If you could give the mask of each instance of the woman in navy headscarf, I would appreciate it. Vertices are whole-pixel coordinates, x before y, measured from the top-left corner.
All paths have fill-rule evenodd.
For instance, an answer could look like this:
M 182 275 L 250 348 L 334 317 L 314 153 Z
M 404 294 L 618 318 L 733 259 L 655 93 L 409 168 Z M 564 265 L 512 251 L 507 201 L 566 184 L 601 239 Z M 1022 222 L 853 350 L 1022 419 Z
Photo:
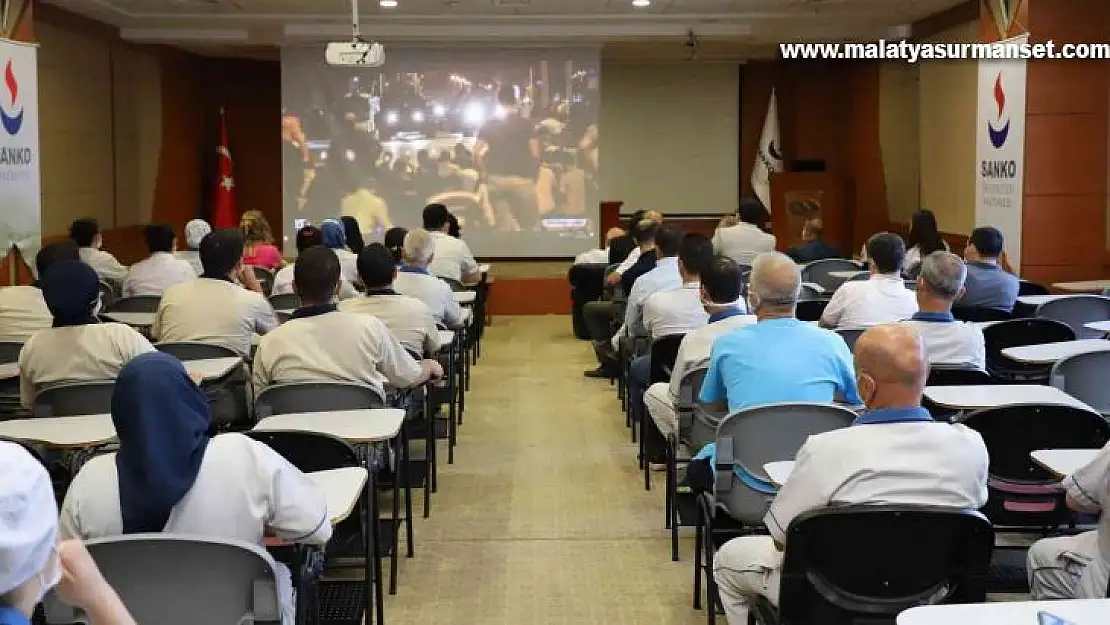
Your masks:
M 65 538 L 86 539 L 123 534 L 160 531 L 237 540 L 260 545 L 267 531 L 286 541 L 322 545 L 331 537 L 325 497 L 314 482 L 265 445 L 236 432 L 210 437 L 209 407 L 204 394 L 188 375 L 183 364 L 171 355 L 157 352 L 135 358 L 118 376 L 112 400 L 112 417 L 120 444 L 118 453 L 95 457 L 83 466 L 71 485 L 62 508 L 60 533 Z M 293 623 L 292 588 L 287 571 L 282 567 L 280 594 L 286 623 Z
M 343 278 L 356 287 L 361 286 L 361 280 L 357 268 L 357 255 L 347 248 L 347 243 L 344 225 L 339 220 L 327 219 L 322 222 L 320 227 L 323 237 L 323 244 L 335 252 L 340 262 Z
M 130 326 L 117 323 L 99 323 L 97 317 L 100 307 L 100 283 L 96 272 L 84 262 L 69 260 L 55 263 L 40 277 L 39 285 L 48 309 L 53 317 L 53 327 L 35 333 L 24 345 L 19 357 L 21 402 L 25 408 L 30 408 L 37 394 L 46 388 L 64 383 L 114 379 L 123 367 L 134 357 L 155 350 L 149 341 Z

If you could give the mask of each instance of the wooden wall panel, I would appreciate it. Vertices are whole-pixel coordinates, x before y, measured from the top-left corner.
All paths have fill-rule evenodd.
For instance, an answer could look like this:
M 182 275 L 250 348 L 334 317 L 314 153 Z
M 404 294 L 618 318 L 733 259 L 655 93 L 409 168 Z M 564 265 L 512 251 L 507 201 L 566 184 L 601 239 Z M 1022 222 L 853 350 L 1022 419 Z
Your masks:
M 1027 196 L 1076 195 L 1098 195 L 1106 193 L 1108 125 L 1105 114 L 1074 113 L 1070 114 L 1030 114 L 1027 119 L 1026 138 L 1027 144 L 1025 182 L 1025 192 Z

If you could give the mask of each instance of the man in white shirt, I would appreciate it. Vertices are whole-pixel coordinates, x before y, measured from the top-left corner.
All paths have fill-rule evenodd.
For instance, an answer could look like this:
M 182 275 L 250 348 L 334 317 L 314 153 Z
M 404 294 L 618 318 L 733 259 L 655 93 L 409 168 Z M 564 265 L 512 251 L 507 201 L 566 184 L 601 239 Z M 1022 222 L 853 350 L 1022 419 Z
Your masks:
M 284 383 L 322 381 L 350 382 L 372 387 L 383 400 L 387 399 L 386 388 L 409 388 L 422 384 L 430 378 L 442 376 L 442 367 L 434 360 L 416 361 L 397 341 L 382 321 L 370 315 L 339 311 L 333 301 L 338 291 L 341 272 L 340 261 L 332 249 L 318 245 L 301 253 L 295 264 L 294 288 L 302 304 L 287 322 L 262 338 L 255 354 L 253 369 L 253 385 L 257 394 L 272 385 Z
M 118 262 L 116 258 L 110 253 L 100 249 L 103 243 L 98 223 L 94 218 L 81 218 L 72 222 L 70 229 L 70 237 L 79 247 L 80 259 L 93 268 L 101 279 L 114 285 L 120 285 L 127 275 L 127 268 Z
M 612 240 L 625 235 L 624 230 L 618 227 L 613 227 L 608 230 L 605 237 L 605 247 L 593 249 L 579 254 L 575 257 L 573 265 L 594 264 L 607 264 L 609 257 L 609 246 Z
M 660 227 L 655 237 L 655 247 L 658 258 L 655 268 L 638 277 L 629 293 L 625 312 L 624 327 L 628 337 L 647 336 L 648 332 L 643 325 L 643 310 L 648 297 L 656 293 L 680 288 L 684 281 L 680 272 L 678 254 L 684 237 L 678 227 L 666 225 Z
M 174 285 L 165 291 L 159 305 L 152 328 L 152 335 L 160 342 L 195 341 L 225 346 L 244 356 L 249 356 L 253 334 L 265 334 L 278 326 L 278 319 L 250 270 L 243 265 L 243 239 L 239 229 L 225 229 L 210 233 L 201 243 L 200 254 L 205 273 L 195 280 Z M 242 281 L 244 286 L 235 283 L 236 276 Z
M 725 218 L 714 234 L 713 241 L 715 251 L 732 259 L 738 264 L 751 266 L 756 256 L 764 252 L 774 251 L 776 242 L 775 236 L 762 231 L 760 226 L 768 220 L 766 211 L 760 202 L 753 198 L 743 198 L 738 209 L 739 222 L 732 218 Z
M 0 288 L 0 341 L 7 341 L 25 343 L 35 332 L 52 327 L 54 320 L 44 300 L 39 281 L 29 286 L 13 286 Z M 64 241 L 47 245 L 39 250 L 35 258 L 36 273 L 41 278 L 50 266 L 57 262 L 66 261 L 79 261 L 78 248 L 72 241 Z
M 423 220 L 424 228 L 431 236 L 434 255 L 428 268 L 432 275 L 456 281 L 462 284 L 475 284 L 480 280 L 481 276 L 477 263 L 466 242 L 459 238 L 452 237 L 448 233 L 451 215 L 447 208 L 441 204 L 429 204 L 423 211 Z
M 371 315 L 381 320 L 400 343 L 409 353 L 417 357 L 437 353 L 442 347 L 437 326 L 429 307 L 418 299 L 400 294 L 393 290 L 393 283 L 397 275 L 397 269 L 390 251 L 379 242 L 365 247 L 359 255 L 358 266 L 360 276 L 367 289 L 364 295 L 341 302 L 338 308 L 342 311 Z
M 311 225 L 307 225 L 297 231 L 296 240 L 296 247 L 299 254 L 312 247 L 323 244 L 323 234 L 321 230 Z M 288 264 L 275 273 L 271 294 L 277 295 L 294 293 L 293 285 L 294 273 L 294 264 Z M 340 289 L 338 295 L 339 300 L 344 300 L 358 296 L 358 292 L 345 275 L 341 275 L 340 282 Z
M 653 245 L 645 247 L 641 241 L 637 241 L 635 235 L 636 226 L 645 220 L 654 222 L 657 227 L 663 223 L 663 214 L 657 211 L 645 211 L 641 210 L 634 212 L 629 221 L 628 236 L 632 237 L 635 245 L 630 252 L 606 278 L 607 285 L 614 286 L 622 281 L 622 277 L 640 258 L 645 249 L 652 249 Z
M 935 251 L 926 256 L 920 263 L 920 270 L 915 289 L 919 311 L 906 324 L 915 328 L 922 338 L 930 365 L 965 366 L 985 371 L 985 343 L 982 330 L 976 324 L 957 321 L 952 314 L 952 305 L 964 294 L 964 281 L 968 272 L 964 263 L 957 255 L 944 251 Z
M 907 289 L 901 275 L 901 268 L 906 252 L 903 240 L 897 235 L 886 231 L 873 235 L 866 244 L 870 276 L 869 280 L 855 280 L 844 283 L 834 292 L 821 317 L 820 324 L 823 328 L 838 329 L 863 329 L 876 325 L 909 319 L 918 309 L 914 292 Z
M 403 263 L 395 280 L 393 288 L 396 292 L 419 299 L 428 306 L 436 323 L 454 329 L 461 328 L 463 324 L 463 312 L 449 285 L 431 272 L 429 266 L 434 260 L 438 245 L 430 233 L 422 229 L 413 229 L 406 234 L 402 250 Z
M 150 224 L 144 227 L 144 235 L 150 255 L 145 259 L 131 266 L 123 283 L 122 296 L 126 298 L 140 295 L 161 296 L 166 288 L 175 284 L 196 279 L 196 274 L 188 261 L 175 258 L 176 236 L 171 226 L 167 224 Z
M 793 472 L 773 500 L 765 520 L 770 536 L 747 536 L 731 540 L 720 549 L 714 559 L 714 572 L 729 625 L 747 625 L 748 604 L 760 595 L 777 605 L 787 531 L 792 521 L 804 513 L 833 506 L 875 504 L 929 505 L 959 509 L 978 509 L 986 503 L 988 455 L 980 434 L 962 425 L 934 422 L 920 402 L 929 368 L 918 333 L 908 326 L 896 324 L 873 327 L 862 335 L 856 345 L 856 370 L 859 392 L 868 408 L 850 427 L 811 436 L 797 453 Z
M 669 382 L 656 382 L 646 389 L 643 400 L 649 414 L 664 438 L 677 433 L 678 426 L 676 411 L 682 380 L 690 372 L 708 365 L 711 345 L 718 336 L 757 321 L 756 316 L 744 314 L 746 307 L 741 300 L 741 287 L 742 275 L 736 263 L 724 256 L 717 256 L 713 261 L 700 275 L 700 299 L 705 312 L 709 315 L 708 324 L 687 333 L 681 342 Z

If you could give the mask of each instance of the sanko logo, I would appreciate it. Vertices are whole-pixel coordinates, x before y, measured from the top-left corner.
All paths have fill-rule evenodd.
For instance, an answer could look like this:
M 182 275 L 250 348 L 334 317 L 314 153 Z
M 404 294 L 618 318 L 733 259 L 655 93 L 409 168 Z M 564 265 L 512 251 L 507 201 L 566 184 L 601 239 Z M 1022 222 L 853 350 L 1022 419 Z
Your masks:
M 996 78 L 993 89 L 993 96 L 997 106 L 997 118 L 994 125 L 988 119 L 987 124 L 987 128 L 990 141 L 995 149 L 1000 149 L 1005 143 L 1008 137 L 1010 128 L 1010 119 L 1004 118 L 1006 111 L 1006 97 L 1002 82 L 1002 77 L 1000 72 Z
M 24 114 L 22 103 L 19 98 L 19 85 L 12 67 L 12 62 L 9 58 L 5 66 L 4 73 L 4 92 L 0 97 L 0 124 L 9 135 L 14 136 L 19 133 L 22 126 Z

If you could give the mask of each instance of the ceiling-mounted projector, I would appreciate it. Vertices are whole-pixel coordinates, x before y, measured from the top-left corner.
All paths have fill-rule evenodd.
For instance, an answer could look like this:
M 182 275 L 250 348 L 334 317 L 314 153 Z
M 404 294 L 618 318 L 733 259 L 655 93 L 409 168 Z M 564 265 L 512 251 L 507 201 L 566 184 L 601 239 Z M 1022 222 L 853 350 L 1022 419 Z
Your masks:
M 356 39 L 352 41 L 330 43 L 326 46 L 325 59 L 329 65 L 340 66 L 369 67 L 381 67 L 385 61 L 385 51 L 383 46 L 376 42 L 368 42 Z

